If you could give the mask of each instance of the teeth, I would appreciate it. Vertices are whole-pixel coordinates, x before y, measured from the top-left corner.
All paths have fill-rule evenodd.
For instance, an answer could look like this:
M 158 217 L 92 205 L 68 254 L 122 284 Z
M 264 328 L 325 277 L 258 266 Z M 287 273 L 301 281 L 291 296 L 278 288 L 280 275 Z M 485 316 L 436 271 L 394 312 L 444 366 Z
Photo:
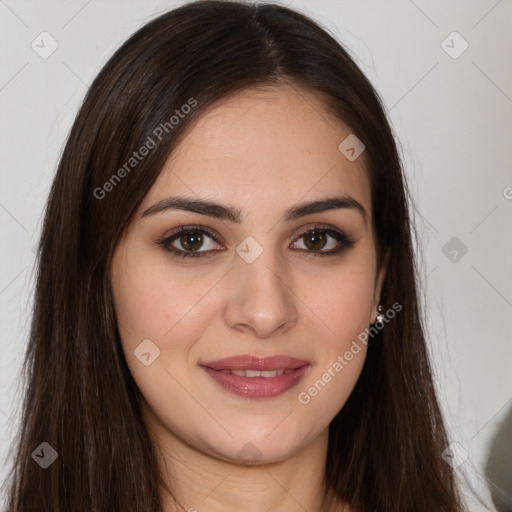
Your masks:
M 285 374 L 291 373 L 295 369 L 276 369 L 278 370 L 267 371 L 245 370 L 222 370 L 226 373 L 228 372 L 241 377 L 260 377 L 271 378 Z

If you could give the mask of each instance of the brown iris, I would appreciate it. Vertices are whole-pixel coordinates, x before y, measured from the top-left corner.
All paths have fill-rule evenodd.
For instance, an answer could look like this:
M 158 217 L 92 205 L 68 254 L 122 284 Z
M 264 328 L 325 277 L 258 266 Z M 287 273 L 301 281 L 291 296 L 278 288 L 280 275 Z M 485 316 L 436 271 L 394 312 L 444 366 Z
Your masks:
M 203 237 L 200 233 L 196 232 L 190 232 L 185 234 L 180 237 L 180 241 L 183 247 L 187 250 L 195 251 L 201 247 L 203 243 Z
M 304 235 L 304 241 L 306 246 L 310 249 L 317 250 L 321 249 L 325 246 L 326 242 L 326 235 L 320 231 L 313 230 Z

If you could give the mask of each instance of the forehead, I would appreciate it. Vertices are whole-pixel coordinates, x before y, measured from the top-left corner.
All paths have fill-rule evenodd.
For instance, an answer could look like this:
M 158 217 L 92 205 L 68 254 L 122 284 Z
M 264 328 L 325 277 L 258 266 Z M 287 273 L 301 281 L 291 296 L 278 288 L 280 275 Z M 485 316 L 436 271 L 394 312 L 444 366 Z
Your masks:
M 141 208 L 170 194 L 196 195 L 236 204 L 243 210 L 252 206 L 257 207 L 260 214 L 301 200 L 312 199 L 336 193 L 350 195 L 363 204 L 367 212 L 371 212 L 370 188 L 363 156 L 351 162 L 337 148 L 351 132 L 348 126 L 330 116 L 320 98 L 312 93 L 287 85 L 243 91 L 218 102 L 198 119 L 172 153 L 155 183 L 143 202 Z

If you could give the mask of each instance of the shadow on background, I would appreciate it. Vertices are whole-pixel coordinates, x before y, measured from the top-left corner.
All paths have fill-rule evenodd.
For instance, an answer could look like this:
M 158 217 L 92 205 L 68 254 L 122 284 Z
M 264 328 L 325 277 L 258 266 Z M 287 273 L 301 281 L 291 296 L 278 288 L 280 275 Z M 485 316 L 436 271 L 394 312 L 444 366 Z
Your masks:
M 495 507 L 500 512 L 512 512 L 512 406 L 506 417 L 500 425 L 491 441 L 489 452 L 484 472 Z

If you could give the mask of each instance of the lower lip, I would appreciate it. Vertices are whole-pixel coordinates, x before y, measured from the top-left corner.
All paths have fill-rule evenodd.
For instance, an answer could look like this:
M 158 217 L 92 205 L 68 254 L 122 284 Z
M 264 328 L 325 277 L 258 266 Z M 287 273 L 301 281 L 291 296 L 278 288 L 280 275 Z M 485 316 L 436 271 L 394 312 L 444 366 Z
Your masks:
M 202 367 L 208 374 L 226 390 L 236 395 L 248 398 L 269 398 L 278 396 L 284 393 L 299 383 L 310 366 L 309 363 L 294 370 L 293 372 L 274 377 L 242 377 L 230 373 L 226 373 L 203 366 Z

